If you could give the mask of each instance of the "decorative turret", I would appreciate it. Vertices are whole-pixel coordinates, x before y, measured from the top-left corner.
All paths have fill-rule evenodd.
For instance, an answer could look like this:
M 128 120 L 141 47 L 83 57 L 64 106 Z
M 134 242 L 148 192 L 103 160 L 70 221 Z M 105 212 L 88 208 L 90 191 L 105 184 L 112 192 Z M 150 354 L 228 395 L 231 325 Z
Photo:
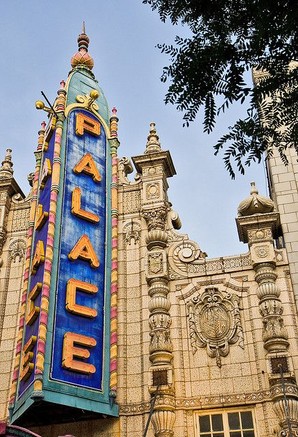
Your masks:
M 75 53 L 71 59 L 71 64 L 72 68 L 79 67 L 84 67 L 89 69 L 92 70 L 94 63 L 93 59 L 88 52 L 89 40 L 89 38 L 85 32 L 85 24 L 83 21 L 83 26 L 82 33 L 79 35 L 78 40 L 78 52 Z

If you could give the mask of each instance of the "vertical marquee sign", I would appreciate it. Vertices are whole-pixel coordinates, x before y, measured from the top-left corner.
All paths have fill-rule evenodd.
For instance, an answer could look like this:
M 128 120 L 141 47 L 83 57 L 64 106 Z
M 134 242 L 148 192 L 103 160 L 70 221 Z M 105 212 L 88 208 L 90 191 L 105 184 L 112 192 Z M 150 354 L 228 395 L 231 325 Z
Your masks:
M 21 318 L 21 327 L 17 350 L 16 370 L 14 375 L 11 407 L 11 421 L 22 425 L 38 423 L 36 417 L 41 417 L 41 423 L 77 418 L 98 413 L 116 416 L 118 412 L 117 407 L 110 399 L 110 317 L 111 257 L 111 156 L 107 149 L 106 124 L 92 112 L 82 107 L 75 107 L 68 114 L 63 124 L 58 121 L 60 132 L 50 123 L 49 134 L 45 134 L 45 140 L 36 187 L 36 209 L 30 256 L 28 255 L 23 302 L 24 314 Z
M 51 369 L 51 377 L 55 380 L 83 387 L 89 387 L 96 390 L 102 390 L 104 326 L 105 269 L 106 223 L 107 212 L 106 199 L 106 137 L 105 132 L 98 119 L 87 111 L 75 110 L 70 113 L 68 121 L 64 186 L 61 220 L 61 234 L 59 244 L 59 253 L 57 287 L 57 295 L 53 336 L 53 349 Z

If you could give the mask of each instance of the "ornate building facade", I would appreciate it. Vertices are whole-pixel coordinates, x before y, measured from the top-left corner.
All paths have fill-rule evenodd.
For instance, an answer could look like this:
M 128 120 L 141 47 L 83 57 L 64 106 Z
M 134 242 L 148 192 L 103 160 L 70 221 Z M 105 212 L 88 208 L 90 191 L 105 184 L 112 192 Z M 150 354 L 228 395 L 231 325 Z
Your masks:
M 298 436 L 298 358 L 297 303 L 298 295 L 297 162 L 293 152 L 289 167 L 284 167 L 277 158 L 271 158 L 268 168 L 272 199 L 262 197 L 252 183 L 250 195 L 239 205 L 237 227 L 240 240 L 248 244 L 247 252 L 240 255 L 209 259 L 197 244 L 179 231 L 181 223 L 169 200 L 168 179 L 176 174 L 170 153 L 162 149 L 155 125 L 151 123 L 144 152 L 130 159 L 118 157 L 118 121 L 116 109 L 109 113 L 106 99 L 92 72 L 93 61 L 88 51 L 89 40 L 84 30 L 78 39 L 78 51 L 71 60 L 72 69 L 66 82 L 61 82 L 53 107 L 37 101 L 37 107 L 48 112 L 48 124 L 42 124 L 35 153 L 35 173 L 30 176 L 31 190 L 29 196 L 24 195 L 14 178 L 11 150 L 7 150 L 0 171 L 0 353 L 0 403 L 1 435 L 55 437 L 61 435 L 117 437 L 245 437 Z M 135 171 L 134 181 L 127 176 Z

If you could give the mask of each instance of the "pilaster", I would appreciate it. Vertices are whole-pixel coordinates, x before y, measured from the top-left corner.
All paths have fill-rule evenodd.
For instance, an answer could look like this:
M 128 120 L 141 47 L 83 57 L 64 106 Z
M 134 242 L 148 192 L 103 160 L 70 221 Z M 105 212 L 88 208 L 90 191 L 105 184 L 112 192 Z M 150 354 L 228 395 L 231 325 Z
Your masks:
M 148 233 L 146 238 L 147 254 L 145 264 L 148 287 L 149 301 L 149 319 L 150 335 L 149 358 L 151 362 L 149 389 L 154 407 L 152 422 L 156 437 L 172 437 L 175 418 L 175 396 L 173 376 L 173 347 L 171 339 L 171 316 L 170 311 L 171 305 L 168 297 L 169 291 L 169 284 L 167 254 L 166 249 L 168 241 L 166 230 L 166 221 L 169 209 L 167 194 L 168 185 L 167 178 L 175 175 L 175 170 L 169 152 L 162 152 L 154 123 L 151 123 L 145 154 L 133 158 L 134 164 L 142 179 L 142 186 L 141 211 L 147 225 Z

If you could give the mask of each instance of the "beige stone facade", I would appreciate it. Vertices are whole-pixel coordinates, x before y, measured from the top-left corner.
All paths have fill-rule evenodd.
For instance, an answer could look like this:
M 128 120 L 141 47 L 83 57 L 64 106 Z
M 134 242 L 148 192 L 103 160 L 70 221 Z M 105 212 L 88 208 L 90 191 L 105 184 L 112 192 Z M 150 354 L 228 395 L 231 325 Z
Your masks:
M 298 286 L 297 231 L 297 164 L 294 155 L 290 166 L 284 167 L 274 158 L 269 163 L 273 201 L 260 196 L 253 185 L 250 195 L 239 206 L 237 225 L 240 240 L 248 244 L 247 252 L 241 255 L 208 259 L 197 243 L 189 240 L 188 236 L 179 232 L 181 224 L 178 214 L 171 207 L 168 179 L 176 174 L 170 154 L 161 147 L 154 123 L 151 123 L 144 153 L 129 159 L 118 159 L 118 275 L 117 362 L 118 374 L 116 402 L 119 406 L 119 418 L 100 417 L 94 420 L 30 427 L 33 431 L 45 437 L 66 435 L 104 437 L 211 437 L 241 436 L 245 437 L 296 436 L 298 432 L 298 353 L 297 310 L 294 291 Z M 14 350 L 18 333 L 18 316 L 19 312 L 31 194 L 26 199 L 13 178 L 11 155 L 8 150 L 0 170 L 0 245 L 1 251 L 0 286 L 0 419 L 7 420 L 10 383 L 12 376 Z M 134 180 L 127 177 L 134 171 Z M 286 244 L 282 247 L 283 237 Z

